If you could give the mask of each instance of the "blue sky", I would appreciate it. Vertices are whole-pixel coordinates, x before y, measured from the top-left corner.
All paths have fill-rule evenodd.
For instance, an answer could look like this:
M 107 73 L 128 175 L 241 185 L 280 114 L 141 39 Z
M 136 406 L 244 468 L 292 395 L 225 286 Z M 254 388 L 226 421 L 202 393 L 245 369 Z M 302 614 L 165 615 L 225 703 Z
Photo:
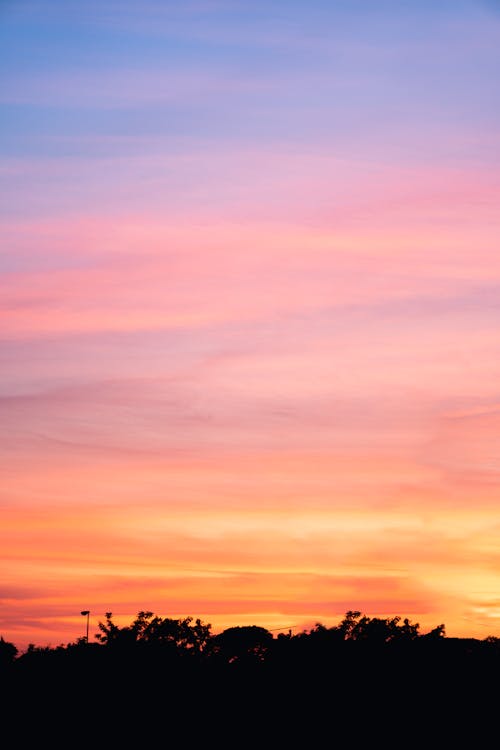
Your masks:
M 431 627 L 445 621 L 450 635 L 499 633 L 498 507 L 500 410 L 499 311 L 499 156 L 500 4 L 484 0 L 439 2 L 55 2 L 20 2 L 0 4 L 0 231 L 1 235 L 0 462 L 2 485 L 0 537 L 0 633 L 19 645 L 69 639 L 81 633 L 80 610 L 113 611 L 126 622 L 140 609 L 206 618 L 218 628 L 234 624 L 295 625 L 337 621 L 347 607 L 373 615 L 405 615 Z

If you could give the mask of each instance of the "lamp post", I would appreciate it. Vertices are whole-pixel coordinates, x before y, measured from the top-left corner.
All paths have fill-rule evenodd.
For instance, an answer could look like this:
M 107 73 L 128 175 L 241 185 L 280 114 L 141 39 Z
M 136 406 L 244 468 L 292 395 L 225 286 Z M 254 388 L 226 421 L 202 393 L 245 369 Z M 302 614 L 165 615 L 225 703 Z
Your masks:
M 89 619 L 90 611 L 88 610 L 83 610 L 85 611 L 81 611 L 81 615 L 87 617 L 86 626 L 86 642 L 88 646 L 89 638 Z

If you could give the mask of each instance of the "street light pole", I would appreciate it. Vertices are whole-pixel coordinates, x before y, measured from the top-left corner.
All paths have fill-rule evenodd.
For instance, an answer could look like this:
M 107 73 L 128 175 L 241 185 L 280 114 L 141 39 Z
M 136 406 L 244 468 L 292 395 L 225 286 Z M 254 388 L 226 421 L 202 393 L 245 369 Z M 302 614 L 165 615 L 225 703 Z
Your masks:
M 86 642 L 88 646 L 89 638 L 89 619 L 90 611 L 88 610 L 83 610 L 85 611 L 81 611 L 81 615 L 87 617 L 86 624 Z

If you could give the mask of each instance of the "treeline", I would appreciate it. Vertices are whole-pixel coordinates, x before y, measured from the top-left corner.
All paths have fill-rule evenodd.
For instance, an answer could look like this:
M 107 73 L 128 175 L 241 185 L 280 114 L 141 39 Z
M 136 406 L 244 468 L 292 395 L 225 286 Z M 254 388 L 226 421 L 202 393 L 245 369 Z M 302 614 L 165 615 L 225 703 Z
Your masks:
M 358 611 L 348 611 L 339 623 L 331 628 L 320 624 L 298 633 L 282 632 L 276 635 L 261 626 L 232 627 L 214 635 L 210 625 L 192 617 L 173 619 L 142 610 L 128 626 L 119 626 L 108 612 L 92 643 L 82 637 L 73 643 L 51 647 L 30 646 L 21 655 L 13 644 L 0 640 L 0 669 L 11 712 L 29 706 L 30 715 L 43 722 L 54 712 L 78 724 L 84 715 L 86 724 L 112 738 L 128 741 L 133 733 L 156 742 L 163 732 L 174 727 L 193 736 L 202 732 L 219 742 L 221 732 L 235 731 L 248 737 L 260 727 L 268 739 L 253 737 L 252 746 L 267 747 L 271 731 L 279 747 L 296 739 L 296 732 L 307 730 L 309 747 L 315 732 L 323 733 L 332 722 L 338 731 L 352 730 L 358 737 L 367 732 L 390 731 L 390 724 L 401 721 L 412 724 L 411 733 L 417 733 L 424 727 L 440 725 L 448 743 L 454 728 L 461 727 L 461 736 L 475 717 L 475 744 L 479 733 L 498 712 L 500 661 L 500 639 L 492 636 L 482 639 L 448 638 L 442 624 L 425 633 L 407 618 L 371 618 Z M 249 746 L 236 739 L 232 747 Z
M 121 627 L 114 622 L 112 612 L 107 612 L 93 643 L 82 637 L 66 645 L 40 647 L 30 644 L 25 652 L 19 653 L 15 645 L 0 638 L 0 665 L 3 669 L 15 666 L 19 670 L 47 662 L 55 663 L 73 659 L 95 661 L 111 654 L 119 659 L 147 659 L 153 652 L 155 659 L 180 665 L 230 665 L 235 669 L 287 663 L 296 664 L 302 660 L 323 662 L 331 657 L 355 658 L 360 655 L 364 658 L 370 654 L 385 658 L 398 657 L 451 655 L 464 659 L 479 658 L 496 659 L 500 653 L 500 638 L 489 636 L 481 640 L 472 638 L 446 638 L 444 623 L 427 632 L 421 633 L 419 624 L 398 616 L 390 618 L 369 617 L 358 611 L 348 611 L 338 625 L 327 627 L 318 622 L 313 628 L 293 634 L 291 630 L 273 636 L 272 632 L 261 626 L 235 626 L 214 635 L 211 625 L 191 617 L 176 619 L 159 616 L 149 611 L 140 611 L 130 625 Z

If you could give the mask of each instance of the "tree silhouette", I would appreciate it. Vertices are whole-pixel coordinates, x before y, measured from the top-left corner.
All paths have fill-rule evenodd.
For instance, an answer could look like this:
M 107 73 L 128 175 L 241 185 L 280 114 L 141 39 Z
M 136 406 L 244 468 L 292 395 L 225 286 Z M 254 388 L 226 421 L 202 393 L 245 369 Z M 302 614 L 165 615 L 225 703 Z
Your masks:
M 229 663 L 239 662 L 237 663 L 259 662 L 264 660 L 271 646 L 273 639 L 272 634 L 267 629 L 257 626 L 237 626 L 226 629 L 221 633 L 213 637 L 213 648 L 214 652 L 225 661 Z
M 0 637 L 0 667 L 4 667 L 13 663 L 18 653 L 17 647 L 12 643 L 5 641 L 3 637 Z
M 199 618 L 193 622 L 192 616 L 180 619 L 165 618 L 155 615 L 150 611 L 140 611 L 130 626 L 120 627 L 112 620 L 113 616 L 111 612 L 107 612 L 105 622 L 98 622 L 100 632 L 95 637 L 101 644 L 114 647 L 130 648 L 134 645 L 160 647 L 178 655 L 185 655 L 199 656 L 206 650 L 211 638 L 211 625 L 203 623 Z

